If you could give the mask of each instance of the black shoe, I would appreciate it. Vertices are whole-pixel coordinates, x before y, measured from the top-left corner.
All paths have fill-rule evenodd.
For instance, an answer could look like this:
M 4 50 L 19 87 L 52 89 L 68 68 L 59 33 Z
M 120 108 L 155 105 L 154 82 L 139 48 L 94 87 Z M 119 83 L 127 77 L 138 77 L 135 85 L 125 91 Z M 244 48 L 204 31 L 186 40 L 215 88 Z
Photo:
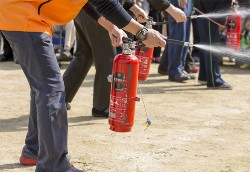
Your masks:
M 213 87 L 208 87 L 208 89 L 214 89 L 227 90 L 231 90 L 234 88 L 232 86 L 227 83 L 224 83 L 219 86 Z
M 12 58 L 10 58 L 3 54 L 1 54 L 0 57 L 0 62 L 2 62 L 10 60 Z
M 181 82 L 186 81 L 184 80 L 189 80 L 190 76 L 184 73 L 182 73 L 178 76 L 170 76 L 169 74 L 169 79 L 170 81 Z
M 58 58 L 59 61 L 70 61 L 74 58 L 73 57 L 70 52 L 71 51 L 65 50 L 61 53 L 63 54 L 60 54 L 60 56 Z
M 166 70 L 164 70 L 158 69 L 158 74 L 164 75 L 168 75 L 168 71 Z
M 69 109 L 70 111 L 71 107 L 70 103 L 66 102 L 66 107 L 68 111 Z
M 109 108 L 107 108 L 103 110 L 99 110 L 95 108 L 92 108 L 92 116 L 97 117 L 103 117 L 107 118 L 109 115 Z

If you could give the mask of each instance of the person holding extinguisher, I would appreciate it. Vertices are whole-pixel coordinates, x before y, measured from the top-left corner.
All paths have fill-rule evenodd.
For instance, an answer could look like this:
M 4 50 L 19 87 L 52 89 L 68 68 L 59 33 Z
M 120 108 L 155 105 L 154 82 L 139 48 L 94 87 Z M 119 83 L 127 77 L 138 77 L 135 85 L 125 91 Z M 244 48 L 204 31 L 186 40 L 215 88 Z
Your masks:
M 93 117 L 108 117 L 109 113 L 110 93 L 110 83 L 107 82 L 107 77 L 112 71 L 113 60 L 116 54 L 114 47 L 110 44 L 110 36 L 107 31 L 97 24 L 94 20 L 84 13 L 84 11 L 80 11 L 80 12 L 74 21 L 75 21 L 77 37 L 77 45 L 75 55 L 75 57 L 67 68 L 63 76 L 64 82 L 65 83 L 66 97 L 67 108 L 70 109 L 71 107 L 71 103 L 73 99 L 85 78 L 92 64 L 94 63 L 96 71 L 94 82 L 93 103 L 92 111 L 91 112 Z M 138 7 L 134 0 L 120 0 L 120 2 L 127 11 L 131 11 L 135 16 L 139 22 L 144 22 L 148 20 L 147 15 L 142 9 Z M 153 5 L 157 5 L 164 10 L 168 12 L 179 22 L 186 20 L 185 14 L 180 10 L 176 8 L 167 1 L 158 0 L 154 0 Z M 141 39 L 140 36 L 136 38 Z
M 204 50 L 200 50 L 200 71 L 198 77 L 198 82 L 203 85 L 205 85 L 210 89 L 222 89 L 231 90 L 232 86 L 225 82 L 222 78 L 219 66 L 219 62 L 220 62 L 217 54 L 213 53 L 210 51 Z M 216 24 L 210 21 L 206 18 L 198 18 L 197 23 L 199 31 L 200 39 L 200 44 L 211 45 L 215 45 L 219 43 L 219 26 Z M 205 13 L 215 12 L 224 9 L 229 9 L 231 5 L 232 1 L 233 0 L 208 0 L 210 1 L 204 0 L 194 0 L 194 6 L 198 9 L 203 13 L 207 14 Z M 217 20 L 217 22 L 219 22 L 223 25 L 225 24 L 225 20 L 221 19 Z
M 63 77 L 65 85 L 66 95 L 66 102 L 68 111 L 71 107 L 71 103 L 77 92 L 83 82 L 89 71 L 93 63 L 96 70 L 94 82 L 93 99 L 92 116 L 97 117 L 108 117 L 109 112 L 108 110 L 110 98 L 110 84 L 107 80 L 107 76 L 111 74 L 112 70 L 113 60 L 116 54 L 115 48 L 110 41 L 110 36 L 113 37 L 103 27 L 96 23 L 95 19 L 102 15 L 98 13 L 94 14 L 97 16 L 90 16 L 82 9 L 74 20 L 76 28 L 76 49 L 74 54 L 74 58 L 69 65 L 64 73 Z M 123 6 L 125 10 L 133 12 L 137 18 L 141 17 L 143 20 L 147 20 L 147 16 L 144 11 L 135 4 L 133 0 L 124 0 L 120 1 Z

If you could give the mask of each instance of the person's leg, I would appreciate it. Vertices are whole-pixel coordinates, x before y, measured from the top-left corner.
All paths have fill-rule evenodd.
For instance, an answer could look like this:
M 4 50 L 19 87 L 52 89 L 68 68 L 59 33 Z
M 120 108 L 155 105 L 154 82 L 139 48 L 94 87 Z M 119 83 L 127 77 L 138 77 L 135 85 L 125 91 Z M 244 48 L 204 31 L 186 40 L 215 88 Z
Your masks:
M 108 75 L 112 74 L 112 70 L 113 60 L 115 56 L 115 48 L 112 46 L 110 38 L 108 33 L 103 27 L 99 25 L 88 16 L 86 14 L 84 17 L 84 22 L 89 23 L 85 25 L 86 31 L 87 34 L 88 32 L 88 38 L 90 42 L 91 47 L 93 47 L 92 51 L 94 59 L 94 63 L 96 71 L 94 82 L 93 103 L 93 108 L 100 111 L 105 111 L 106 109 L 106 116 L 108 115 L 108 111 L 107 110 L 109 106 L 110 100 L 110 88 L 111 88 L 110 84 L 107 79 Z
M 168 44 L 166 44 L 166 45 L 163 52 L 160 62 L 158 69 L 158 73 L 164 75 L 168 75 Z
M 66 24 L 65 27 L 65 39 L 64 50 L 70 50 L 72 47 L 76 38 L 76 34 L 74 22 L 72 19 L 71 21 Z
M 29 119 L 28 130 L 25 141 L 25 146 L 24 146 L 19 160 L 21 164 L 26 165 L 36 165 L 37 163 L 37 159 L 39 150 L 38 139 L 37 120 L 37 113 L 35 99 L 35 93 L 34 89 L 31 88 L 30 97 L 31 97 L 30 104 L 30 110 Z
M 192 27 L 193 35 L 192 33 L 193 37 L 193 44 L 197 44 L 200 43 L 199 30 L 197 24 L 197 19 L 192 19 L 191 24 L 192 22 Z M 191 52 L 192 57 L 196 63 L 197 62 L 200 60 L 199 57 L 199 48 L 198 48 L 194 46 L 192 49 L 192 54 Z M 196 15 L 198 15 L 197 11 L 195 14 Z
M 183 29 L 184 35 L 184 42 L 190 42 L 190 36 L 191 20 L 189 19 L 183 23 L 184 31 Z M 183 46 L 182 48 L 181 59 L 181 63 L 182 69 L 184 72 L 185 63 L 186 65 L 186 59 L 188 52 L 189 47 Z M 184 9 L 184 11 L 186 15 L 186 16 L 190 16 L 192 12 L 192 2 L 189 0 L 188 2 L 187 0 L 187 5 Z
M 149 15 L 149 16 L 153 17 L 154 21 L 157 22 L 162 22 L 162 20 L 161 13 L 151 7 L 151 9 Z M 153 60 L 151 61 L 158 63 L 160 62 L 161 58 L 161 47 L 154 47 L 153 58 Z M 153 28 L 154 29 L 160 32 L 161 34 L 162 32 L 162 26 L 160 25 L 154 25 Z
M 37 120 L 37 116 L 36 99 L 35 101 L 36 96 L 36 92 L 31 87 L 31 91 L 30 96 L 31 97 L 30 104 L 30 109 L 29 122 L 28 127 L 29 129 L 26 136 L 25 143 L 29 149 L 33 152 L 35 153 L 33 154 L 38 154 L 39 149 L 38 140 Z
M 66 102 L 70 103 L 73 99 L 79 89 L 87 74 L 93 63 L 93 59 L 92 48 L 89 43 L 86 33 L 85 23 L 87 24 L 84 19 L 84 14 L 81 10 L 78 15 L 75 19 L 76 35 L 76 42 L 77 42 L 75 54 L 74 55 L 75 57 L 71 62 L 63 75 L 64 82 L 65 86 L 66 96 Z
M 2 45 L 1 45 L 0 49 L 1 47 L 0 54 L 0 62 L 3 61 L 7 61 L 11 59 L 13 59 L 13 53 L 11 48 L 8 42 L 4 36 L 4 35 L 1 34 L 1 30 L 0 32 L 0 36 L 2 39 L 0 40 Z
M 22 68 L 29 82 L 31 88 L 34 90 L 35 94 L 34 98 L 36 103 L 34 103 L 37 113 L 37 133 L 32 131 L 35 127 L 30 122 L 26 143 L 31 142 L 29 143 L 35 142 L 37 136 L 38 143 L 39 147 L 38 152 L 38 162 L 36 168 L 36 172 L 63 172 L 68 170 L 72 171 L 69 161 L 67 146 L 67 133 L 68 131 L 67 114 L 64 98 L 65 100 L 64 86 L 59 67 L 56 60 L 51 39 L 49 35 L 42 33 L 12 32 L 6 32 L 5 30 L 4 34 L 11 45 L 15 54 L 16 54 Z M 35 138 L 28 138 L 33 137 Z
M 199 80 L 203 80 L 206 78 L 207 80 L 207 86 L 210 87 L 218 87 L 225 83 L 221 77 L 221 75 L 219 67 L 219 59 L 215 54 L 210 51 L 206 51 L 202 50 L 202 53 L 200 57 L 204 59 L 204 61 L 206 77 L 203 76 L 201 75 L 202 73 L 199 74 Z M 217 45 L 215 44 L 219 42 L 219 33 L 218 26 L 212 23 L 206 19 L 198 19 L 198 25 L 200 36 L 200 38 L 201 44 L 212 45 Z M 203 68 L 204 66 L 202 65 L 199 67 L 201 68 L 201 72 L 205 70 Z
M 179 82 L 190 79 L 189 78 L 189 76 L 185 74 L 183 74 L 184 66 L 183 62 L 186 57 L 186 54 L 187 48 L 182 46 L 183 45 L 178 45 L 170 43 L 168 45 L 168 56 L 169 60 L 168 61 L 169 65 L 168 68 L 169 80 L 173 81 L 177 81 Z M 170 25 L 169 26 L 169 34 L 168 38 L 171 39 L 182 41 L 186 41 L 186 33 L 185 31 L 186 27 L 185 23 L 175 23 Z M 177 0 L 171 0 L 171 4 L 172 4 L 177 7 L 179 6 Z M 168 13 L 168 20 L 173 19 Z M 185 54 L 185 58 L 184 56 Z

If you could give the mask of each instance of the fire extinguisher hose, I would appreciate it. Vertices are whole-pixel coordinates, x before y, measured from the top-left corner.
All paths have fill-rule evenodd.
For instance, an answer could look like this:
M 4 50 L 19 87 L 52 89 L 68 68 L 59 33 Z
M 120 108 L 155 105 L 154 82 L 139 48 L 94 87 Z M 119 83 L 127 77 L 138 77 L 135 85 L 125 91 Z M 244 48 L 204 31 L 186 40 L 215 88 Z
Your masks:
M 165 38 L 166 42 L 180 45 L 188 47 L 193 47 L 193 44 L 189 42 L 185 42 L 177 40 L 170 39 L 166 39 Z
M 176 23 L 176 20 L 172 19 L 173 20 L 170 20 L 162 22 L 152 22 L 152 25 L 159 25 L 168 24 L 172 24 Z M 196 19 L 197 17 L 197 15 L 191 15 L 193 16 L 188 16 L 187 19 Z

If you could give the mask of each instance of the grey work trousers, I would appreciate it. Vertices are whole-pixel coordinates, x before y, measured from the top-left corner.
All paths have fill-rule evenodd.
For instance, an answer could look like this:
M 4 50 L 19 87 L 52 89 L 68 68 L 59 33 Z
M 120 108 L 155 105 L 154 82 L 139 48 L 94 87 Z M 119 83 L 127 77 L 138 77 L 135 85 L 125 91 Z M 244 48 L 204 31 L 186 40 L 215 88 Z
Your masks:
M 110 84 L 107 80 L 107 76 L 111 74 L 112 70 L 112 66 L 115 55 L 115 50 L 111 43 L 109 36 L 107 31 L 95 21 L 88 16 L 87 16 L 82 10 L 74 20 L 76 29 L 76 39 L 77 45 L 75 54 L 75 58 L 73 59 L 63 75 L 65 85 L 66 97 L 66 102 L 71 102 L 85 78 L 94 61 L 96 72 L 94 80 L 93 106 L 95 108 L 99 110 L 103 110 L 109 106 L 110 100 Z
M 22 32 L 2 31 L 12 48 L 14 53 L 18 59 L 22 69 L 29 83 L 31 90 L 30 112 L 28 128 L 28 132 L 26 138 L 25 143 L 32 152 L 38 156 L 38 162 L 36 168 L 36 172 L 61 172 L 72 171 L 69 161 L 67 146 L 67 134 L 68 130 L 67 113 L 65 102 L 65 94 L 63 81 L 54 52 L 51 38 L 48 34 L 36 32 Z

